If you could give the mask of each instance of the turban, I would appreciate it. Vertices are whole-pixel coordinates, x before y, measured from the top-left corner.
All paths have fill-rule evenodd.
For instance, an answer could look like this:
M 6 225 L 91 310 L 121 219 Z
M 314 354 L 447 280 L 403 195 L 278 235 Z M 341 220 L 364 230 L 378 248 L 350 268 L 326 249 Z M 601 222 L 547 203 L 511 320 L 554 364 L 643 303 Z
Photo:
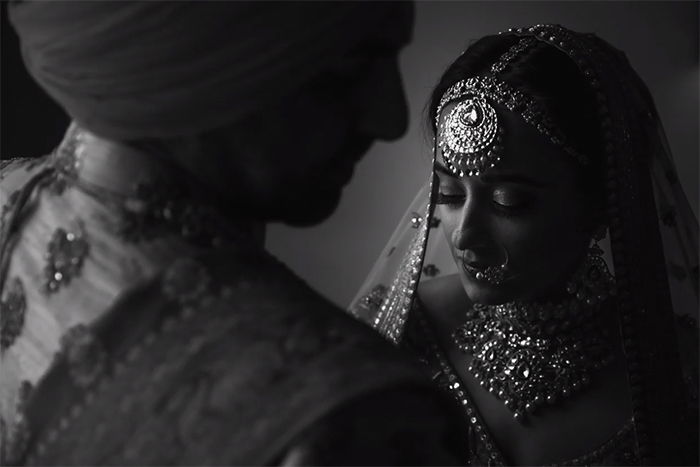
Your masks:
M 122 2 L 37 2 L 15 1 L 10 6 L 10 18 L 20 38 L 23 58 L 30 74 L 80 125 L 104 137 L 120 140 L 182 136 L 212 129 L 231 123 L 297 89 L 332 60 L 381 27 L 397 13 L 407 14 L 406 4 L 358 2 Z

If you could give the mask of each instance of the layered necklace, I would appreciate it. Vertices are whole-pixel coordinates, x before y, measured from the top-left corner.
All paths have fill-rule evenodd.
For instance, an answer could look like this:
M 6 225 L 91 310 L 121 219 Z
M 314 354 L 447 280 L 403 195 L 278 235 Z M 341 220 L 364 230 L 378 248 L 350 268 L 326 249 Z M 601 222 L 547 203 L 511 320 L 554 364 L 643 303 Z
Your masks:
M 409 332 L 413 336 L 405 341 L 405 345 L 417 352 L 419 360 L 426 364 L 435 383 L 441 388 L 454 396 L 462 408 L 469 423 L 471 436 L 467 444 L 468 450 L 467 454 L 468 465 L 510 465 L 489 429 L 478 408 L 448 358 L 446 354 L 439 344 L 434 329 L 430 324 L 425 313 L 419 305 L 414 310 L 414 327 Z M 633 428 L 632 423 L 628 422 L 611 438 L 593 450 L 580 456 L 555 465 L 585 465 L 598 464 L 615 450 L 629 443 Z M 633 449 L 629 449 L 625 455 L 635 459 Z M 638 463 L 634 460 L 623 465 L 633 465 Z
M 557 303 L 513 302 L 490 306 L 477 304 L 468 310 L 465 322 L 454 331 L 452 336 L 458 348 L 472 357 L 468 370 L 483 387 L 503 402 L 512 412 L 515 419 L 522 422 L 541 407 L 565 401 L 588 385 L 592 375 L 612 360 L 612 353 L 599 322 L 602 304 L 612 292 L 612 279 L 597 250 L 593 250 L 595 254 L 589 254 L 583 265 L 566 287 L 571 297 Z

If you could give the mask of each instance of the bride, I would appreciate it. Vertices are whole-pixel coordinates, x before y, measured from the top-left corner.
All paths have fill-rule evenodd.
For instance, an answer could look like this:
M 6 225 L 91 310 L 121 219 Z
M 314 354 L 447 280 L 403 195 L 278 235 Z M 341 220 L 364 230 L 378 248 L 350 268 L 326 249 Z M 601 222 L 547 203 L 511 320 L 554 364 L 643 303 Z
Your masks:
M 434 136 L 434 155 L 430 180 L 417 197 L 350 309 L 353 313 L 421 361 L 435 382 L 456 399 L 471 430 L 465 443 L 471 465 L 522 464 L 626 465 L 649 463 L 697 465 L 697 222 L 678 183 L 659 117 L 648 90 L 622 54 L 600 38 L 552 25 L 537 25 L 482 38 L 467 49 L 443 74 L 430 99 L 430 123 Z

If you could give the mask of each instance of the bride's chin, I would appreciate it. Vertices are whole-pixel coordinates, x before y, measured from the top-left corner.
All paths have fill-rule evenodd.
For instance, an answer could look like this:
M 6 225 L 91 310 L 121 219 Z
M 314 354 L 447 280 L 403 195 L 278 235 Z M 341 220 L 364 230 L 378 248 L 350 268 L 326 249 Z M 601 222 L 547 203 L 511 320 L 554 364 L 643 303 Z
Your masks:
M 466 293 L 472 303 L 477 303 L 485 305 L 495 305 L 504 303 L 511 300 L 510 294 L 507 291 L 508 287 L 504 284 L 499 285 L 495 285 L 482 281 L 477 281 L 472 278 L 466 277 L 466 275 L 462 275 L 461 279 Z
M 490 284 L 486 282 L 463 276 L 462 281 L 466 294 L 471 302 L 486 305 L 496 305 L 516 301 L 523 301 L 527 302 L 531 301 L 544 300 L 543 297 L 547 297 L 551 300 L 560 297 L 569 297 L 561 285 L 545 292 L 528 284 L 515 280 L 507 281 L 499 285 Z

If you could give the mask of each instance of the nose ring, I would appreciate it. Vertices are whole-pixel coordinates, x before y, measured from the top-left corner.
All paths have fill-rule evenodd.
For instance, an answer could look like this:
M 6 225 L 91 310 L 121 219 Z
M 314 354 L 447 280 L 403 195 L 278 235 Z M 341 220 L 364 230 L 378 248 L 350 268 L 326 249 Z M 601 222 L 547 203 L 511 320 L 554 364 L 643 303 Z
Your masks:
M 499 266 L 488 266 L 484 270 L 475 272 L 475 278 L 480 281 L 484 281 L 493 285 L 500 285 L 504 281 L 506 274 L 509 261 L 509 257 L 507 249 L 499 244 L 499 248 L 503 251 L 504 260 Z

